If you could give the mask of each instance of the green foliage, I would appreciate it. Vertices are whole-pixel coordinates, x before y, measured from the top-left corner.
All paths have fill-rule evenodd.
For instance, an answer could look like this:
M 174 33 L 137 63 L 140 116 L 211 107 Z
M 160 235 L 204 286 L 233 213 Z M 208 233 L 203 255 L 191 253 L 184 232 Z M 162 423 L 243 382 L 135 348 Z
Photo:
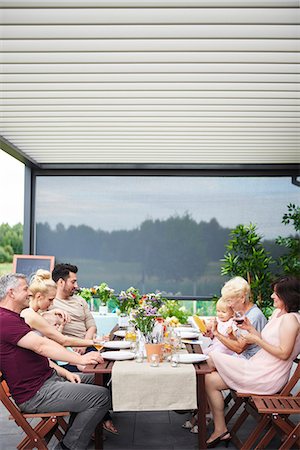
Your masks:
M 249 225 L 239 225 L 234 229 L 230 233 L 231 238 L 226 246 L 228 252 L 224 255 L 223 264 L 221 271 L 221 275 L 236 276 L 240 276 L 246 279 L 249 283 L 251 287 L 251 295 L 252 299 L 263 311 L 267 311 L 272 304 L 270 296 L 272 292 L 270 286 L 272 279 L 270 265 L 274 263 L 272 258 L 265 249 L 261 242 L 262 237 L 256 233 L 256 225 L 251 224 Z
M 189 313 L 186 308 L 186 307 L 182 305 L 179 301 L 175 300 L 166 300 L 159 310 L 159 314 L 165 319 L 175 317 L 178 319 L 181 324 L 186 324 L 189 316 Z
M 12 262 L 14 254 L 22 254 L 23 242 L 23 227 L 21 223 L 11 226 L 6 223 L 0 224 L 0 263 L 8 262 Z
M 279 236 L 276 240 L 276 244 L 277 244 L 289 250 L 283 255 L 279 258 L 277 263 L 281 268 L 285 275 L 289 275 L 300 276 L 300 235 L 296 234 L 295 236 L 283 237 Z M 282 219 L 282 223 L 286 225 L 291 223 L 295 229 L 296 233 L 300 231 L 300 207 L 290 203 L 291 204 L 287 204 L 288 212 L 284 214 Z
M 90 288 L 81 288 L 78 290 L 78 294 L 87 301 L 89 302 L 93 297 L 99 298 L 101 303 L 101 304 L 106 305 L 110 299 L 114 299 L 114 289 L 110 288 L 104 281 L 100 285 L 96 285 Z

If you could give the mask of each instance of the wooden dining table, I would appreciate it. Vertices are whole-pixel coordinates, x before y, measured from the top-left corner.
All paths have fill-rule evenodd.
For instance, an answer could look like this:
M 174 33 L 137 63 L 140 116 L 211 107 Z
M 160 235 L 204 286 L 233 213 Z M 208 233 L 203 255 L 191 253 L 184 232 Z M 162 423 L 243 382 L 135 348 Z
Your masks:
M 206 422 L 207 402 L 205 388 L 205 375 L 212 372 L 205 360 L 201 362 L 193 364 L 195 369 L 196 377 L 197 406 L 198 410 L 198 444 L 199 450 L 207 448 L 206 443 Z M 107 376 L 111 376 L 115 361 L 109 360 L 103 360 L 105 362 L 94 365 L 89 365 L 85 366 L 82 372 L 87 373 L 93 373 L 95 376 L 94 384 L 104 387 Z M 95 434 L 95 449 L 99 450 L 103 450 L 103 431 L 102 422 L 96 427 Z M 202 353 L 201 345 L 199 344 L 185 343 L 186 348 L 189 353 Z M 119 328 L 116 326 L 111 332 L 110 339 L 118 339 L 113 333 Z

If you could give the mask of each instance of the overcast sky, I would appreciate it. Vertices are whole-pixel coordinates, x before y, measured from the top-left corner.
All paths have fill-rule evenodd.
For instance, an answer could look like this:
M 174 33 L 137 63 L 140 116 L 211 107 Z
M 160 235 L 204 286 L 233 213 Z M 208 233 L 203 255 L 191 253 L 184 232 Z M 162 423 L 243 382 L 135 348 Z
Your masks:
M 268 238 L 273 238 L 279 235 L 287 235 L 294 232 L 293 226 L 285 226 L 281 224 L 282 215 L 287 211 L 286 205 L 291 202 L 300 205 L 300 188 L 292 185 L 289 178 L 233 178 L 137 177 L 124 178 L 120 177 L 80 177 L 53 178 L 45 177 L 38 180 L 37 221 L 43 222 L 47 221 L 53 228 L 61 221 L 65 226 L 85 224 L 97 229 L 107 230 L 130 229 L 137 227 L 146 219 L 166 219 L 173 215 L 182 215 L 188 211 L 196 221 L 210 221 L 214 216 L 222 226 L 233 228 L 239 223 L 247 224 L 251 222 L 257 224 L 259 233 Z M 7 223 L 13 225 L 19 222 L 23 223 L 24 165 L 0 150 L 0 223 Z
M 24 199 L 24 165 L 0 149 L 0 187 L 1 191 L 0 198 L 0 224 L 5 223 L 9 223 L 9 225 L 14 225 L 20 222 L 23 223 Z
M 294 232 L 293 226 L 281 225 L 282 216 L 287 210 L 287 204 L 291 202 L 300 204 L 300 188 L 292 185 L 289 177 L 281 178 L 233 178 L 217 177 L 213 178 L 199 177 L 110 177 L 92 177 L 50 177 L 39 178 L 37 186 L 37 205 L 36 218 L 38 222 L 48 222 L 53 229 L 59 221 L 66 226 L 85 224 L 94 228 L 108 231 L 124 229 L 132 229 L 139 226 L 145 219 L 165 219 L 174 215 L 184 215 L 187 211 L 197 222 L 202 221 L 208 222 L 215 217 L 223 227 L 233 228 L 240 223 L 247 224 L 251 222 L 257 225 L 259 233 L 267 238 L 274 238 L 280 235 L 287 235 Z

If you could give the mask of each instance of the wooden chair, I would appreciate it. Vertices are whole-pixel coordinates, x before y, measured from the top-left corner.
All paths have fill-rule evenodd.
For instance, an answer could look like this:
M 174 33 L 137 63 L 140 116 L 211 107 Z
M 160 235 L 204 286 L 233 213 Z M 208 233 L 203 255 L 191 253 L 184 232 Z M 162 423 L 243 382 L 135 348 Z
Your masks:
M 69 412 L 55 412 L 30 414 L 28 413 L 22 413 L 13 401 L 6 383 L 0 371 L 0 400 L 3 404 L 10 414 L 9 419 L 14 420 L 17 425 L 21 427 L 26 435 L 22 441 L 18 444 L 17 449 L 21 450 L 37 448 L 42 450 L 46 450 L 48 449 L 47 445 L 54 434 L 59 441 L 63 438 L 63 434 L 67 429 L 67 424 L 64 418 L 69 416 Z M 29 419 L 39 419 L 38 423 L 34 426 L 30 423 Z
M 295 443 L 300 449 L 300 423 L 295 423 L 290 420 L 288 416 L 295 414 L 300 414 L 300 391 L 294 396 L 284 396 L 280 395 L 270 396 L 253 396 L 253 400 L 258 412 L 262 415 L 266 415 L 267 419 L 271 421 L 271 428 L 267 433 L 260 441 L 256 447 L 256 449 L 262 449 L 269 443 L 276 431 L 285 436 L 285 438 L 278 450 L 283 450 L 290 449 Z
M 257 409 L 253 399 L 256 394 L 246 393 L 240 393 L 235 391 L 231 391 L 232 397 L 234 401 L 233 405 L 226 415 L 225 420 L 227 424 L 239 409 L 243 407 L 242 413 L 240 415 L 236 420 L 230 430 L 232 441 L 237 448 L 245 450 L 248 450 L 253 447 L 256 442 L 263 431 L 270 428 L 271 419 L 267 414 L 261 415 Z M 296 385 L 300 378 L 300 360 L 294 361 L 297 363 L 297 367 L 287 383 L 280 392 L 275 395 L 281 396 L 290 396 L 292 390 Z M 256 422 L 256 426 L 244 442 L 239 438 L 238 433 L 249 416 L 252 416 Z M 265 436 L 265 442 L 270 442 L 276 433 L 268 431 Z M 259 397 L 270 397 L 269 395 Z

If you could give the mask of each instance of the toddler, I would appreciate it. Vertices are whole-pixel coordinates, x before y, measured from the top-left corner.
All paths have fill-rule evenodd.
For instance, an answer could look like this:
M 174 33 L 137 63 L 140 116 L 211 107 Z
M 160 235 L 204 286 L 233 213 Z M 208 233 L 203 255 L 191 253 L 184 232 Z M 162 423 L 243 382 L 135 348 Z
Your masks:
M 216 318 L 209 322 L 205 323 L 207 331 L 203 333 L 203 335 L 212 339 L 212 343 L 205 349 L 203 350 L 203 354 L 209 354 L 212 350 L 217 350 L 223 353 L 230 354 L 234 354 L 234 352 L 229 349 L 223 344 L 214 336 L 212 331 L 213 323 L 216 319 L 218 332 L 224 336 L 228 336 L 236 326 L 234 325 L 233 318 L 234 313 L 232 309 L 222 297 L 217 301 L 216 308 Z M 190 429 L 190 432 L 194 433 L 198 433 L 197 416 L 197 411 L 194 411 L 191 419 L 186 421 L 182 426 L 184 428 Z M 207 418 L 207 425 L 211 419 L 211 417 L 208 413 Z
M 234 313 L 232 309 L 222 297 L 217 301 L 216 307 L 216 311 L 217 315 L 216 319 L 217 325 L 217 329 L 219 333 L 227 337 L 236 327 L 233 321 L 233 317 Z M 217 350 L 223 353 L 230 354 L 230 355 L 235 353 L 223 344 L 213 335 L 212 330 L 213 323 L 211 322 L 207 324 L 207 331 L 204 335 L 209 337 L 212 339 L 212 343 L 205 349 L 203 351 L 204 354 L 209 354 L 212 350 Z

